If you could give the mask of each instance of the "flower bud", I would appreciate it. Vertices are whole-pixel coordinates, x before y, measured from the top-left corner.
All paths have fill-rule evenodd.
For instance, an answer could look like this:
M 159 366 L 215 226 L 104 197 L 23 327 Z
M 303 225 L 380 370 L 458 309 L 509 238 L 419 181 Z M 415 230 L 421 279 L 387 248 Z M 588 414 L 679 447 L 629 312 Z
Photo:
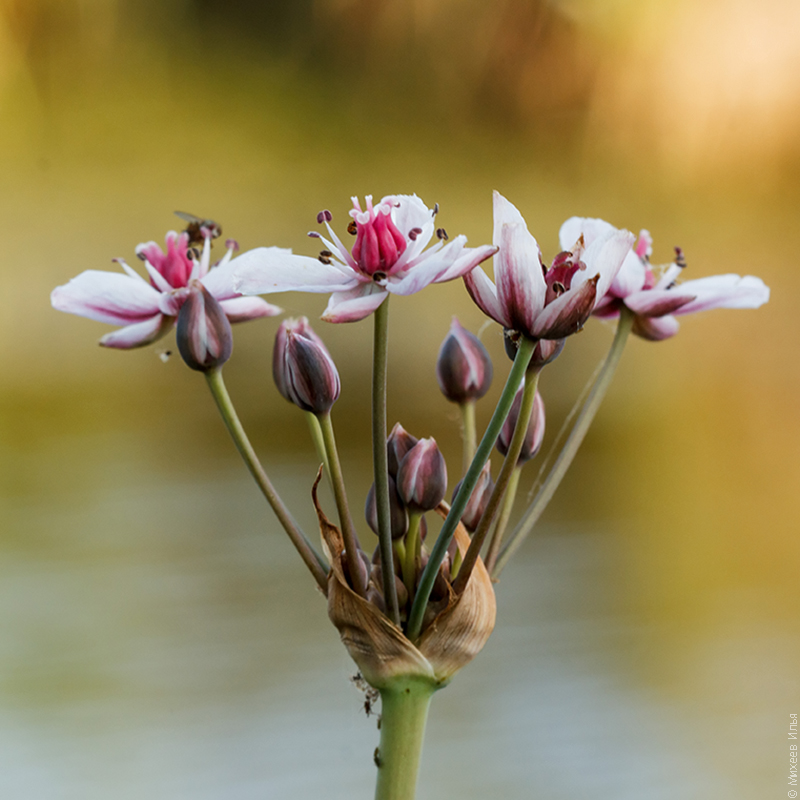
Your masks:
M 535 395 L 533 409 L 517 464 L 522 465 L 535 456 L 541 447 L 545 430 L 545 414 L 544 403 L 538 390 Z M 498 451 L 504 456 L 506 456 L 520 413 L 523 389 L 520 389 L 515 398 L 510 413 L 502 428 L 496 444 Z
M 276 335 L 273 353 L 273 379 L 282 396 L 302 409 L 317 414 L 328 412 L 340 394 L 340 381 L 336 367 L 322 340 L 314 333 L 305 317 L 282 322 Z
M 408 528 L 408 517 L 407 512 L 398 495 L 394 479 L 389 475 L 389 498 L 391 525 L 391 536 L 393 540 L 403 538 Z M 365 515 L 367 523 L 374 533 L 378 536 L 378 528 L 377 507 L 374 483 L 368 493 L 365 505 Z
M 483 397 L 490 387 L 493 374 L 492 364 L 487 350 L 475 335 L 463 328 L 454 316 L 449 332 L 440 349 L 436 369 L 439 386 L 445 397 L 452 402 L 461 403 Z
M 388 471 L 392 477 L 396 477 L 400 463 L 409 450 L 416 445 L 419 440 L 407 432 L 400 423 L 396 423 L 391 432 L 387 440 Z
M 191 281 L 188 294 L 178 314 L 176 337 L 177 345 L 182 358 L 190 368 L 204 372 L 222 366 L 231 356 L 233 343 L 231 326 L 220 304 L 206 288 L 198 281 Z
M 397 477 L 397 491 L 402 501 L 413 511 L 428 511 L 437 507 L 444 497 L 447 485 L 447 475 L 445 461 L 434 439 L 421 439 L 405 456 L 401 461 Z
M 491 465 L 488 461 L 484 466 L 462 516 L 461 521 L 470 533 L 475 531 L 485 510 L 494 487 L 494 482 L 491 476 Z M 454 501 L 463 481 L 459 481 L 453 493 L 452 500 Z

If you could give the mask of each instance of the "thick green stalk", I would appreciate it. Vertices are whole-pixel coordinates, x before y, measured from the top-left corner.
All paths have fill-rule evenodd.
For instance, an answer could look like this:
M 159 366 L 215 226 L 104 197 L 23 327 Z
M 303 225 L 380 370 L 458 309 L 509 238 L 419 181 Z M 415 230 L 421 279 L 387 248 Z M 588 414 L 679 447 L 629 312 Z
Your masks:
M 388 321 L 389 297 L 387 297 L 374 313 L 374 335 L 372 401 L 372 439 L 375 492 L 378 526 L 378 534 L 385 605 L 389 617 L 396 625 L 400 626 L 400 616 L 396 589 L 394 578 L 391 530 L 390 496 L 389 496 L 386 417 L 387 409 Z
M 497 406 L 462 483 L 440 532 L 418 586 L 410 615 L 407 636 L 413 642 L 419 637 L 425 610 L 437 574 L 461 517 L 510 410 L 518 388 L 524 376 L 533 354 L 536 343 L 530 339 L 522 338 L 516 356 Z
M 477 445 L 476 422 L 476 418 L 475 414 L 476 404 L 475 400 L 468 400 L 463 403 L 459 404 L 462 416 L 462 429 L 463 461 L 462 472 L 466 472 L 474 457 Z
M 346 557 L 350 567 L 350 576 L 355 590 L 361 597 L 366 597 L 366 585 L 364 571 L 362 565 L 358 563 L 360 547 L 348 503 L 330 412 L 326 412 L 318 416 L 326 454 L 327 454 L 332 486 L 343 536 Z
M 431 698 L 436 688 L 429 680 L 413 677 L 397 678 L 390 687 L 381 690 L 381 705 L 380 744 L 374 756 L 378 769 L 375 800 L 414 800 L 428 710 Z
M 252 476 L 297 550 L 323 591 L 327 594 L 327 578 L 328 566 L 320 555 L 316 552 L 272 485 L 257 456 L 242 426 L 223 381 L 221 368 L 216 368 L 205 373 L 209 387 L 226 426 L 239 452 Z
M 481 549 L 505 494 L 512 476 L 517 468 L 517 464 L 524 442 L 532 415 L 538 381 L 539 368 L 533 374 L 529 374 L 523 391 L 518 419 L 507 452 L 485 511 L 473 536 L 453 586 L 457 595 L 464 591 Z
M 422 516 L 422 512 L 409 512 L 409 523 L 405 541 L 405 554 L 401 561 L 401 565 L 404 583 L 409 593 L 409 597 L 413 596 L 416 575 L 417 563 L 417 554 L 420 543 L 420 528 Z
M 592 422 L 609 387 L 632 327 L 634 315 L 624 306 L 619 319 L 615 336 L 602 368 L 562 450 L 531 504 L 502 549 L 491 576 L 497 579 L 508 561 L 534 527 L 556 490 L 572 462 Z
M 503 499 L 499 514 L 485 559 L 486 568 L 490 573 L 497 558 L 497 555 L 510 519 L 517 493 L 522 469 L 522 465 L 517 465 L 511 475 L 507 489 Z

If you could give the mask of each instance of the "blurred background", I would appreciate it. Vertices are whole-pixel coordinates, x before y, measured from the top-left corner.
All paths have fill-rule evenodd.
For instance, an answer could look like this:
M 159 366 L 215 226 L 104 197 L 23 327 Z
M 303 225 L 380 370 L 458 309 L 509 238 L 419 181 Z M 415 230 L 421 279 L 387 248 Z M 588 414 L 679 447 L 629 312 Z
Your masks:
M 8 235 L 2 248 L 0 429 L 0 796 L 13 800 L 370 797 L 377 733 L 348 677 L 354 672 L 319 595 L 240 464 L 203 384 L 177 357 L 161 361 L 173 340 L 130 353 L 101 350 L 94 343 L 109 327 L 50 310 L 49 291 L 84 269 L 114 269 L 113 256 L 135 262 L 134 247 L 180 225 L 175 208 L 213 218 L 246 249 L 271 243 L 315 254 L 305 235 L 325 207 L 342 231 L 351 195 L 413 193 L 441 206 L 440 224 L 480 245 L 491 240 L 491 189 L 499 189 L 519 207 L 548 259 L 556 253 L 558 226 L 570 215 L 599 216 L 630 230 L 650 229 L 658 264 L 683 246 L 692 278 L 727 271 L 761 276 L 772 288 L 771 303 L 757 311 L 718 311 L 684 319 L 679 336 L 660 344 L 632 340 L 597 422 L 549 511 L 498 587 L 500 621 L 486 649 L 432 704 L 419 797 L 753 800 L 786 791 L 788 714 L 798 712 L 797 533 L 800 438 L 797 299 L 800 192 L 800 7 L 795 0 L 296 0 L 0 0 L 0 215 Z M 392 302 L 390 416 L 419 436 L 434 435 L 448 456 L 454 485 L 460 457 L 457 416 L 435 387 L 434 360 L 453 313 L 474 332 L 485 323 L 459 281 Z M 244 422 L 278 487 L 310 531 L 314 525 L 308 490 L 317 466 L 301 414 L 281 399 L 270 380 L 274 319 L 236 328 L 236 349 L 225 375 Z M 359 510 L 369 484 L 370 323 L 333 326 L 317 323 L 341 371 L 344 392 L 334 412 L 353 507 Z M 547 448 L 612 341 L 613 329 L 593 319 L 541 379 L 548 412 Z M 497 327 L 480 334 L 495 358 L 496 385 L 478 414 L 485 424 L 508 368 Z M 327 301 L 322 295 L 272 297 L 290 313 L 318 317 Z M 539 468 L 534 461 L 522 477 L 526 492 Z

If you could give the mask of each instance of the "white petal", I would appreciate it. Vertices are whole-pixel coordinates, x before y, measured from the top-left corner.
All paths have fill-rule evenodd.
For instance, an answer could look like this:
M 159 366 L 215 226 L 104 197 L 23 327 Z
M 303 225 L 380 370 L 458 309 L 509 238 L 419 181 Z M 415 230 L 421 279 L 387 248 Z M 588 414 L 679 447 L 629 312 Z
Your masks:
M 407 238 L 410 231 L 414 228 L 421 228 L 424 232 L 428 227 L 431 232 L 427 237 L 423 236 L 418 237 L 417 241 L 422 240 L 423 249 L 433 232 L 433 213 L 416 194 L 413 195 L 400 195 L 384 198 L 387 202 L 393 200 L 399 204 L 392 210 L 392 218 L 396 226 L 402 235 Z
M 625 298 L 632 294 L 641 290 L 644 286 L 646 279 L 646 266 L 632 249 L 626 256 L 619 271 L 613 281 L 609 290 L 610 294 L 616 297 Z
M 51 303 L 55 309 L 75 314 L 99 321 L 114 324 L 123 324 L 141 321 L 158 312 L 159 292 L 143 280 L 124 274 L 90 270 L 82 273 L 74 278 L 67 284 L 56 288 L 51 295 Z
M 697 279 L 680 284 L 677 288 L 682 293 L 689 293 L 695 296 L 695 300 L 678 309 L 675 314 L 683 314 L 716 308 L 757 308 L 769 300 L 770 291 L 760 278 L 752 276 L 741 277 L 734 274 L 728 274 Z
M 436 249 L 432 248 L 427 251 L 424 257 L 420 258 L 415 265 L 410 266 L 396 274 L 391 274 L 385 288 L 391 293 L 402 295 L 409 295 L 419 291 L 431 283 L 439 280 L 441 276 L 451 268 L 463 253 L 466 237 L 459 236 L 444 247 Z M 452 277 L 460 277 L 460 274 Z
M 559 232 L 559 243 L 562 251 L 571 251 L 582 234 L 587 249 L 596 239 L 611 235 L 616 229 L 611 224 L 601 219 L 593 218 L 572 217 L 563 223 Z
M 497 296 L 512 327 L 523 332 L 532 332 L 535 319 L 544 307 L 546 292 L 546 285 L 539 256 L 540 251 L 537 242 L 524 225 L 514 224 L 504 224 L 499 233 L 500 249 L 494 259 Z
M 481 267 L 477 267 L 463 277 L 467 290 L 473 300 L 486 315 L 505 327 L 510 327 L 511 323 L 499 301 L 495 286 Z
M 600 301 L 608 291 L 620 269 L 635 240 L 635 235 L 625 230 L 614 230 L 612 233 L 597 239 L 588 246 L 582 258 L 588 269 L 579 271 L 574 275 L 571 284 L 573 288 L 596 275 L 600 276 L 597 287 L 596 302 Z
M 388 296 L 385 289 L 373 283 L 365 283 L 352 290 L 333 293 L 321 319 L 325 321 L 336 323 L 358 321 L 370 315 Z
M 481 263 L 497 253 L 497 248 L 492 245 L 486 245 L 475 248 L 464 248 L 462 253 L 459 255 L 452 265 L 436 278 L 435 282 L 439 283 L 446 282 L 465 275 Z
M 220 305 L 231 323 L 235 323 L 263 317 L 271 317 L 281 313 L 282 309 L 256 296 L 246 296 L 227 299 L 220 301 Z
M 170 330 L 175 318 L 157 314 L 147 320 L 126 326 L 103 336 L 99 342 L 102 346 L 119 349 L 130 349 L 150 344 L 165 335 Z
M 675 335 L 678 331 L 680 325 L 673 315 L 667 315 L 660 317 L 642 317 L 638 316 L 634 318 L 633 329 L 633 333 L 641 337 L 651 341 L 661 341 Z
M 690 292 L 686 292 L 682 286 L 671 290 L 660 290 L 656 289 L 640 291 L 630 295 L 625 300 L 625 305 L 637 314 L 650 317 L 650 316 L 659 317 L 669 314 L 680 313 L 680 309 L 693 301 L 696 297 Z
M 324 264 L 317 259 L 298 255 L 293 255 L 290 250 L 274 247 L 261 247 L 247 252 L 232 260 L 229 266 L 233 272 L 233 288 L 243 294 L 264 294 L 288 291 L 304 291 L 317 293 L 346 291 L 355 287 L 358 283 L 358 275 L 352 270 L 350 276 L 346 275 L 341 267 Z
M 516 207 L 497 191 L 493 191 L 493 215 L 494 219 L 493 238 L 493 244 L 500 247 L 501 231 L 503 226 L 509 224 L 521 225 L 527 232 L 527 226 L 524 219 Z

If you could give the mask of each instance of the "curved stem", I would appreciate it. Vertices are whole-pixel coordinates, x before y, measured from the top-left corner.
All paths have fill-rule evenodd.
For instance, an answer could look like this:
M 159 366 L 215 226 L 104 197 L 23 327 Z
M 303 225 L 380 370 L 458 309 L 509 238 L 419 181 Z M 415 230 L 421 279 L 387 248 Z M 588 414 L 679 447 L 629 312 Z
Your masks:
M 536 343 L 531 340 L 523 338 L 520 342 L 516 356 L 497 406 L 477 450 L 474 458 L 463 480 L 440 532 L 420 581 L 413 603 L 408 626 L 408 638 L 412 641 L 417 639 L 421 631 L 424 612 L 438 572 L 456 528 L 504 423 L 510 411 L 514 398 L 532 357 Z
M 404 556 L 401 560 L 401 566 L 404 584 L 408 590 L 409 597 L 413 596 L 417 565 L 417 553 L 420 542 L 420 528 L 422 516 L 422 512 L 409 512 L 409 523 L 405 541 L 405 552 Z
M 512 475 L 517 468 L 517 464 L 529 426 L 534 405 L 539 373 L 538 368 L 533 374 L 529 375 L 523 391 L 517 423 L 498 477 L 484 513 L 473 536 L 463 562 L 453 586 L 454 593 L 459 594 L 465 589 L 481 548 L 490 529 L 508 487 Z
M 380 743 L 375 753 L 375 759 L 378 769 L 375 800 L 414 800 L 428 710 L 431 698 L 436 688 L 430 681 L 413 677 L 397 678 L 391 686 L 381 690 L 381 706 Z
M 632 327 L 634 315 L 624 306 L 619 319 L 615 336 L 600 373 L 584 405 L 562 450 L 530 506 L 512 533 L 502 550 L 492 573 L 492 578 L 497 578 L 510 558 L 533 528 L 549 502 L 572 462 L 592 422 L 609 387 Z
M 466 472 L 474 457 L 477 445 L 476 422 L 475 412 L 476 404 L 474 400 L 468 400 L 463 403 L 459 404 L 462 416 L 462 429 L 463 461 L 462 472 Z
M 327 578 L 328 566 L 312 546 L 277 493 L 262 466 L 238 418 L 222 377 L 221 368 L 216 368 L 205 373 L 208 385 L 227 428 L 248 469 L 292 542 L 324 593 L 327 593 Z
M 378 534 L 385 605 L 389 617 L 396 625 L 400 626 L 400 616 L 396 588 L 394 580 L 391 527 L 390 498 L 389 494 L 386 420 L 387 398 L 388 326 L 389 297 L 387 297 L 374 313 L 374 335 L 372 401 L 372 439 L 375 493 L 378 524 Z
M 491 572 L 511 516 L 518 489 L 522 466 L 518 464 L 510 476 L 508 487 L 504 496 L 495 528 L 491 538 L 485 561 L 486 569 Z
M 325 449 L 328 459 L 332 487 L 336 502 L 345 548 L 345 554 L 350 566 L 350 572 L 355 591 L 362 597 L 366 596 L 365 572 L 358 563 L 360 546 L 350 511 L 331 419 L 330 411 L 318 416 Z

